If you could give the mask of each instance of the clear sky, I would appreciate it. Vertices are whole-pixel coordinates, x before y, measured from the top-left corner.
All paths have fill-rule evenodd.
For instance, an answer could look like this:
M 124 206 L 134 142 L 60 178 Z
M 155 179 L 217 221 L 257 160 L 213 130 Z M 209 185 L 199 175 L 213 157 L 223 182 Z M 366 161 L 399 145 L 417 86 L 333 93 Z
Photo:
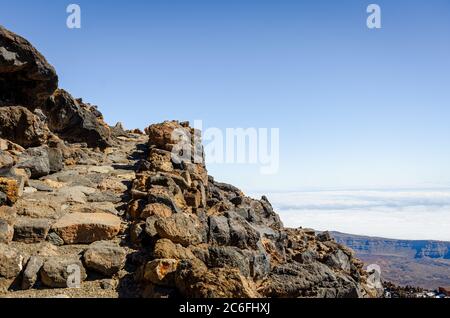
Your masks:
M 120 120 L 129 128 L 142 127 L 167 119 L 203 120 L 206 127 L 253 127 L 280 128 L 281 147 L 279 172 L 271 176 L 260 175 L 258 166 L 212 165 L 208 169 L 218 179 L 235 184 L 248 191 L 317 188 L 401 187 L 450 186 L 450 0 L 391 0 L 387 1 L 335 0 L 270 0 L 72 0 L 82 7 L 82 29 L 69 31 L 66 26 L 66 8 L 70 1 L 56 0 L 1 0 L 0 24 L 29 39 L 57 69 L 61 86 L 76 96 L 98 105 L 111 125 Z M 366 26 L 366 7 L 374 2 L 382 8 L 382 30 L 369 30 Z

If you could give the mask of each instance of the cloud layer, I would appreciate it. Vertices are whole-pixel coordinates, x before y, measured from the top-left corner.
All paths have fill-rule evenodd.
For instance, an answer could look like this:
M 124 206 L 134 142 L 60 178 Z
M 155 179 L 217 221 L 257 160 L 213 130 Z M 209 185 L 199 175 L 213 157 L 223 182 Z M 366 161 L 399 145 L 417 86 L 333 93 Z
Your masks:
M 413 240 L 439 240 L 450 241 L 450 190 L 417 190 L 393 191 L 321 191 L 299 192 L 269 193 L 268 197 L 281 217 L 287 227 L 309 227 L 318 230 L 334 230 L 354 234 Z

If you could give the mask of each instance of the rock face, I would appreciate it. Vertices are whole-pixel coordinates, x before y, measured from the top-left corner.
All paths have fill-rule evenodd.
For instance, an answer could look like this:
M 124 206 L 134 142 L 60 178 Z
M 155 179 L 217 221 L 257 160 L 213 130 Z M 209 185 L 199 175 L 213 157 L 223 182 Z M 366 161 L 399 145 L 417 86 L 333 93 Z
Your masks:
M 38 51 L 26 40 L 0 26 L 0 106 L 5 105 L 26 105 L 33 109 L 41 107 L 56 89 L 58 85 L 58 78 L 54 69 Z

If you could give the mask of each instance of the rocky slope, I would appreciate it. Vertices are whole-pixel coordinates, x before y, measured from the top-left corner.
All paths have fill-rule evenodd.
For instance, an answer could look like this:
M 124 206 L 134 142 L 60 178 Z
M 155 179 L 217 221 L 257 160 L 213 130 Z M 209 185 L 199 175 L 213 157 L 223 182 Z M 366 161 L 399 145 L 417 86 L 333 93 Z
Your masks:
M 381 266 L 382 272 L 382 278 L 386 280 L 402 286 L 417 286 L 429 289 L 436 289 L 440 286 L 450 286 L 450 242 L 430 241 L 418 241 L 398 240 L 382 238 L 359 236 L 333 232 L 331 234 L 339 243 L 349 247 L 355 251 L 358 258 L 362 259 L 367 264 L 377 264 Z
M 187 124 L 173 121 L 147 127 L 145 134 L 139 131 L 124 131 L 120 124 L 110 128 L 105 124 L 97 107 L 74 98 L 67 92 L 58 88 L 56 72 L 30 43 L 4 28 L 0 29 L 0 296 L 12 297 L 192 297 L 377 297 L 379 293 L 368 280 L 369 275 L 351 250 L 335 242 L 327 232 L 319 235 L 308 229 L 285 229 L 266 197 L 256 200 L 245 196 L 239 189 L 216 181 L 208 175 L 204 162 L 202 147 L 195 142 L 201 136 Z

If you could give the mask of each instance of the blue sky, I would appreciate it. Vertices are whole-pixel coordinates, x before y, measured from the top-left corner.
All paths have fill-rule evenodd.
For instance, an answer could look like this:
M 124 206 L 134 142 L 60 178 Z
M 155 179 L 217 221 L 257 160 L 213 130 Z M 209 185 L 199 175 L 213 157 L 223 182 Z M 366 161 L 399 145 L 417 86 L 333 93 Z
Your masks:
M 59 0 L 1 0 L 0 24 L 29 39 L 57 69 L 61 86 L 76 96 L 98 105 L 110 124 L 121 121 L 129 128 L 142 127 L 168 119 L 192 120 L 203 119 L 205 127 L 280 127 L 281 148 L 279 173 L 271 176 L 261 175 L 257 166 L 211 165 L 208 170 L 218 179 L 235 184 L 248 191 L 329 188 L 450 187 L 450 0 L 330 1 L 266 0 L 141 0 L 73 0 L 82 7 L 82 29 L 67 30 L 65 8 L 72 2 Z M 374 1 L 382 8 L 382 30 L 369 30 L 366 26 L 366 7 Z

